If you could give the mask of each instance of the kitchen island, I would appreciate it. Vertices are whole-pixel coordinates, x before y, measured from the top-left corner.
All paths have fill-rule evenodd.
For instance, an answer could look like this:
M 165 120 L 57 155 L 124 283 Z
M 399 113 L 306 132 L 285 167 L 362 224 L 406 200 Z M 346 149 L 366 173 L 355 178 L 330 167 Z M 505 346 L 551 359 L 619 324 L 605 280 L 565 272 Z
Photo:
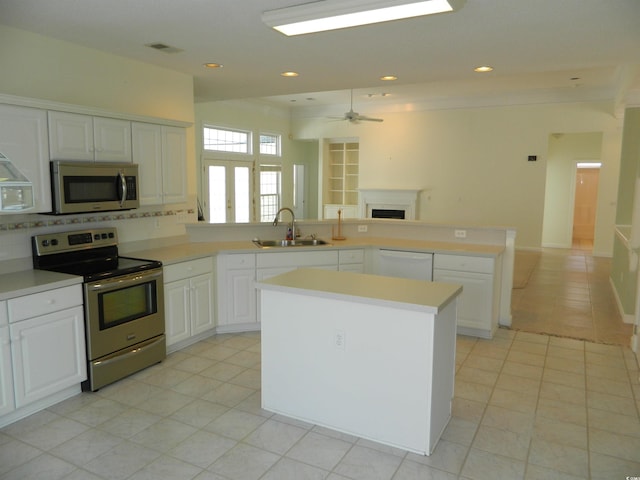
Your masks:
M 262 329 L 262 407 L 270 411 L 420 454 L 430 455 L 451 416 L 455 367 L 456 317 L 457 297 L 463 289 L 460 285 L 318 269 L 298 269 L 258 283 Z

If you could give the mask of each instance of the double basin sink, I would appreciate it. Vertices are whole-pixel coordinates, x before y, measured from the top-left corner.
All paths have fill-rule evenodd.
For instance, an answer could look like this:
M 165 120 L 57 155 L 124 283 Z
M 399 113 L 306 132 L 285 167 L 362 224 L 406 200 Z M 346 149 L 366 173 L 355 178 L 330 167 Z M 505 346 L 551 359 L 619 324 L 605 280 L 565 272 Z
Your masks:
M 251 241 L 257 246 L 261 248 L 280 247 L 292 247 L 311 246 L 315 246 L 332 245 L 324 240 L 316 239 L 277 240 L 263 240 L 255 238 Z

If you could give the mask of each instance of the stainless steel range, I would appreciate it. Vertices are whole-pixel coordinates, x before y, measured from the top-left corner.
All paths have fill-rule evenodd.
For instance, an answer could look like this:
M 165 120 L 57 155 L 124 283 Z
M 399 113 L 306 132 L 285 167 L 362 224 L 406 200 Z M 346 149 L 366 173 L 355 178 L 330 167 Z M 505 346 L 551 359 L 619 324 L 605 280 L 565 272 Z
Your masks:
M 162 264 L 158 261 L 125 257 L 118 254 L 117 232 L 115 228 L 100 228 L 32 236 L 33 268 L 83 276 L 88 373 L 88 380 L 82 383 L 83 390 L 95 390 L 158 362 L 166 357 L 163 281 Z

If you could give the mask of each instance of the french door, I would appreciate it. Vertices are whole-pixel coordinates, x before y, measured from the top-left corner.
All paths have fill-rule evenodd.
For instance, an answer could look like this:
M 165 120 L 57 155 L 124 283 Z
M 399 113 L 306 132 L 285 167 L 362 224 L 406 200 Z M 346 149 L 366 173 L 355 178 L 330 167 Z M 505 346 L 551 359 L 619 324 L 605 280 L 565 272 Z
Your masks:
M 210 223 L 246 223 L 251 221 L 251 193 L 253 189 L 253 162 L 245 161 L 204 160 L 203 165 L 204 191 L 208 192 L 205 202 L 205 208 L 207 219 Z

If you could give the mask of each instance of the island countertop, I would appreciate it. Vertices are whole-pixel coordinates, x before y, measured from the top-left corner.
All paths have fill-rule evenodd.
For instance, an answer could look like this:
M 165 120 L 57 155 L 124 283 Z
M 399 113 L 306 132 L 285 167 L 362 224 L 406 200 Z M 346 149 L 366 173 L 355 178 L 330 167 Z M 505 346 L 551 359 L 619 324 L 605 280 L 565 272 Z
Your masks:
M 257 288 L 293 292 L 297 290 L 304 290 L 305 294 L 342 299 L 354 302 L 390 306 L 436 314 L 452 301 L 462 290 L 462 285 L 439 282 L 432 282 L 351 272 L 308 268 L 300 268 L 262 281 L 257 284 Z

